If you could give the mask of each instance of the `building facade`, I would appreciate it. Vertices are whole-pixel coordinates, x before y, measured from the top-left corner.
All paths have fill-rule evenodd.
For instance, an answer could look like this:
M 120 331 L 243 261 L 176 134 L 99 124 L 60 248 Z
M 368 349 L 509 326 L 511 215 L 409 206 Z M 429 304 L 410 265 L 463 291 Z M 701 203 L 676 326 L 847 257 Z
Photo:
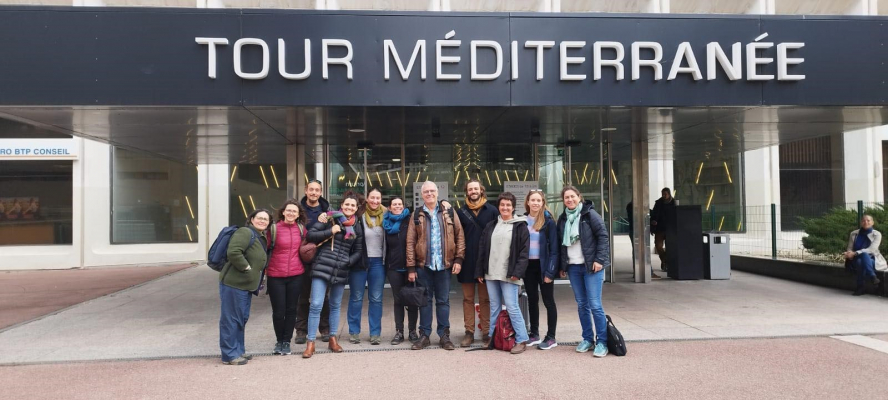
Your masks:
M 710 98 L 665 99 L 636 114 L 630 99 L 612 101 L 578 95 L 576 104 L 569 101 L 576 86 L 562 85 L 567 72 L 561 68 L 561 84 L 549 99 L 534 105 L 534 97 L 498 99 L 499 89 L 479 83 L 454 89 L 473 91 L 451 104 L 446 86 L 435 98 L 412 92 L 413 87 L 367 93 L 378 96 L 339 102 L 319 98 L 333 95 L 321 85 L 296 97 L 265 98 L 267 86 L 256 86 L 257 95 L 251 98 L 248 85 L 243 98 L 266 107 L 257 110 L 207 102 L 164 103 L 165 92 L 136 87 L 140 99 L 130 103 L 107 94 L 95 107 L 69 93 L 90 93 L 86 86 L 58 87 L 61 100 L 43 103 L 48 94 L 18 95 L 0 110 L 0 135 L 6 148 L 30 152 L 0 154 L 0 233 L 0 269 L 68 268 L 201 261 L 220 228 L 241 223 L 252 208 L 274 208 L 287 197 L 301 197 L 303 183 L 314 178 L 325 182 L 325 195 L 335 204 L 345 191 L 381 187 L 384 196 L 402 195 L 412 207 L 416 185 L 426 180 L 437 181 L 450 200 L 460 203 L 462 184 L 471 177 L 483 181 L 491 194 L 526 190 L 534 185 L 544 189 L 557 212 L 557 194 L 564 183 L 575 184 L 609 216 L 614 234 L 628 231 L 625 204 L 641 196 L 651 205 L 662 187 L 672 187 L 683 204 L 700 204 L 713 213 L 704 228 L 746 233 L 746 207 L 774 204 L 831 204 L 884 201 L 883 140 L 888 140 L 881 100 L 837 100 L 825 103 L 784 100 L 756 109 L 731 102 L 732 88 L 721 99 L 709 89 Z M 888 1 L 542 1 L 196 1 L 134 1 L 2 2 L 10 11 L 31 12 L 27 5 L 85 7 L 77 10 L 102 10 L 106 7 L 175 7 L 201 9 L 286 9 L 304 17 L 369 12 L 408 23 L 413 12 L 471 16 L 480 22 L 483 16 L 462 13 L 489 12 L 494 23 L 507 20 L 503 13 L 566 16 L 616 13 L 626 20 L 648 19 L 678 26 L 687 13 L 689 26 L 702 26 L 709 16 L 720 22 L 756 23 L 743 15 L 836 15 L 835 20 L 854 23 L 856 16 L 875 18 L 888 12 Z M 268 69 L 255 43 L 232 74 L 234 37 L 229 45 L 219 45 L 219 65 L 188 69 L 203 81 L 259 81 L 248 75 Z M 513 89 L 532 80 L 532 70 L 513 70 L 479 60 L 478 82 L 496 69 L 498 81 L 508 81 Z M 165 14 L 158 25 L 145 25 L 145 36 L 164 28 L 178 29 L 176 11 Z M 399 80 L 411 66 L 392 65 L 386 82 Z M 166 65 L 138 64 L 138 73 L 150 77 Z M 414 41 L 393 44 L 406 64 Z M 463 37 L 479 24 L 468 23 L 453 30 L 457 40 Z M 548 28 L 554 21 L 531 16 L 528 23 Z M 225 16 L 208 11 L 205 34 L 215 30 L 212 18 Z M 330 65 L 331 79 L 343 78 L 343 65 Z M 633 139 L 638 120 L 648 127 L 640 140 Z M 442 66 L 430 63 L 427 74 L 442 77 Z M 791 82 L 780 82 L 776 91 L 797 91 Z M 342 57 L 338 54 L 307 51 L 308 57 Z M 192 43 L 207 57 L 210 44 Z M 289 41 L 293 54 L 302 56 L 298 42 Z M 675 52 L 664 51 L 664 71 Z M 272 53 L 281 51 L 281 44 L 267 41 Z M 299 69 L 293 65 L 279 69 L 295 75 Z M 106 64 L 135 67 L 113 58 Z M 707 57 L 700 52 L 696 60 L 703 67 Z M 557 61 L 547 72 L 558 76 Z M 66 104 L 80 106 L 59 110 L 52 107 Z M 784 111 L 780 106 L 808 106 Z M 51 65 L 23 62 L 20 66 Z M 627 64 L 626 81 L 633 72 Z

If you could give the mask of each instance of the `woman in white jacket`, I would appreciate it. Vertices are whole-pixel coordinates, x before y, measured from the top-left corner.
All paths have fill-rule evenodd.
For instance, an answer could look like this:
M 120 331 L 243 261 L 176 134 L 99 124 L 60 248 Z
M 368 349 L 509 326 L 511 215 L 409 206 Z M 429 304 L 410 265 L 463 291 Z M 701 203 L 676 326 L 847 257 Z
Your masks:
M 876 269 L 883 270 L 888 269 L 888 264 L 884 258 L 880 253 L 879 248 L 882 237 L 880 232 L 873 229 L 874 221 L 871 215 L 865 215 L 861 218 L 859 230 L 855 230 L 850 233 L 846 252 L 844 253 L 844 257 L 851 266 L 857 277 L 856 283 L 857 287 L 853 295 L 858 296 L 865 294 L 865 282 L 868 280 L 876 285 L 880 282 L 875 273 Z

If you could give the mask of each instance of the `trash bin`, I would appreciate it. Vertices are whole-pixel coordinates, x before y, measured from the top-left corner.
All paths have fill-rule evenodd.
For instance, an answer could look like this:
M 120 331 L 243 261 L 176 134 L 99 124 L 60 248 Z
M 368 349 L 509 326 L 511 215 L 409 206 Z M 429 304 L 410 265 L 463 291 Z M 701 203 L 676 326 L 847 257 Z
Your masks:
M 719 280 L 730 279 L 731 272 L 730 263 L 730 236 L 723 233 L 713 232 L 703 233 L 703 246 L 704 276 L 706 279 Z

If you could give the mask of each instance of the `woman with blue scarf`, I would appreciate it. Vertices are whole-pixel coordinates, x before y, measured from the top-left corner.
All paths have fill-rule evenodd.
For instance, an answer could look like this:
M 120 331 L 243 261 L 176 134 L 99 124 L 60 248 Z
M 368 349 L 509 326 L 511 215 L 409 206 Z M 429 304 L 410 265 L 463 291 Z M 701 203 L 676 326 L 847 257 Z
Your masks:
M 871 215 L 865 215 L 861 218 L 860 225 L 860 229 L 852 231 L 850 235 L 847 250 L 843 255 L 852 268 L 857 277 L 856 282 L 857 287 L 853 295 L 858 296 L 865 294 L 865 284 L 868 279 L 875 286 L 880 282 L 875 273 L 876 268 L 882 270 L 888 267 L 884 258 L 880 253 L 879 248 L 881 241 L 881 233 L 873 229 L 874 221 Z
M 560 259 L 560 276 L 569 278 L 577 304 L 583 339 L 576 348 L 577 352 L 584 353 L 592 349 L 594 357 L 605 357 L 608 353 L 606 328 L 607 322 L 601 299 L 605 268 L 610 267 L 609 236 L 602 218 L 595 210 L 591 201 L 584 202 L 579 190 L 572 186 L 566 186 L 561 193 L 564 204 L 564 211 L 557 222 L 558 238 L 561 242 Z
M 404 340 L 404 324 L 405 306 L 401 303 L 400 292 L 401 288 L 407 284 L 406 251 L 407 232 L 410 221 L 410 210 L 405 208 L 403 199 L 397 196 L 392 198 L 388 211 L 384 214 L 382 224 L 385 231 L 385 260 L 387 275 L 392 290 L 394 301 L 394 315 L 396 332 L 391 341 L 391 345 L 400 345 Z M 416 331 L 418 316 L 418 307 L 407 307 L 409 330 L 409 339 L 411 343 L 420 340 Z

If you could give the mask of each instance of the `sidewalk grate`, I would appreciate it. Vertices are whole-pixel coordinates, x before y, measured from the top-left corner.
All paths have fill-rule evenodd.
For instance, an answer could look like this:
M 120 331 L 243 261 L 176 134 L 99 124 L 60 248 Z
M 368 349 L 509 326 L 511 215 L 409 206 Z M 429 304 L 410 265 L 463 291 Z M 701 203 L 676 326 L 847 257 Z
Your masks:
M 219 358 L 218 354 L 204 355 L 162 356 L 82 360 L 41 361 L 29 362 L 14 362 L 0 363 L 0 367 L 44 365 L 118 362 L 158 361 L 165 360 L 192 359 L 206 359 Z M 704 341 L 741 340 L 760 340 L 820 338 L 830 338 L 834 336 L 845 336 L 858 335 L 867 337 L 873 335 L 888 334 L 888 332 L 869 332 L 865 333 L 859 333 L 792 335 L 782 336 L 730 337 L 695 338 L 665 339 L 650 339 L 626 340 L 626 342 L 631 343 L 676 342 Z M 400 346 L 396 347 L 364 348 L 358 349 L 344 349 L 342 353 L 392 352 L 397 351 L 411 351 L 410 347 Z M 252 353 L 253 357 L 282 357 L 268 352 Z M 573 342 L 559 342 L 559 346 L 575 346 L 580 343 L 574 340 Z M 482 348 L 482 345 L 474 345 L 467 347 L 458 347 L 457 350 L 464 350 Z M 315 351 L 315 355 L 333 353 L 327 349 L 320 349 Z M 302 358 L 298 351 L 287 357 Z M 440 349 L 440 346 L 428 346 L 426 350 Z

